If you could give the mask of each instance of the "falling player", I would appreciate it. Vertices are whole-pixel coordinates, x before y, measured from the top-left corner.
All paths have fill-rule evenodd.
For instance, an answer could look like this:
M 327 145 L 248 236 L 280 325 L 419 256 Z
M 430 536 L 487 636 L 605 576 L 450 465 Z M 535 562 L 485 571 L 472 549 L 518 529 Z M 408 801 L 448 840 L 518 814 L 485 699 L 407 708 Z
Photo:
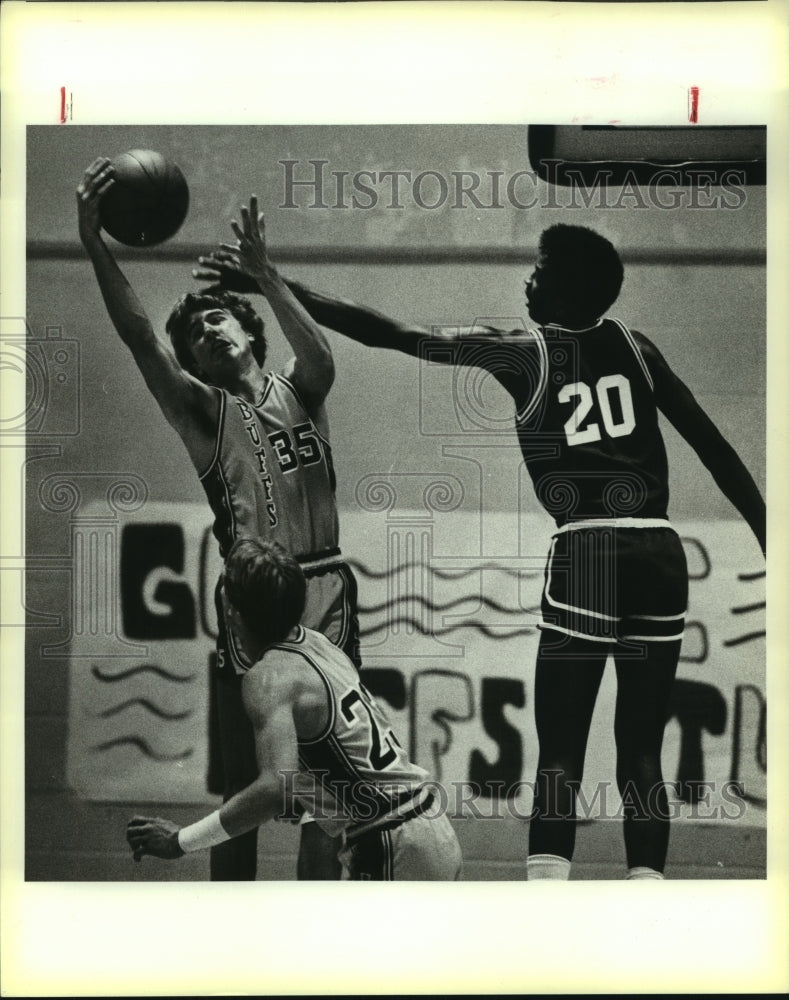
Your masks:
M 169 423 L 177 431 L 199 476 L 215 518 L 214 530 L 223 557 L 239 535 L 276 539 L 296 554 L 308 579 L 305 623 L 321 631 L 358 662 L 358 633 L 355 580 L 340 556 L 338 522 L 325 401 L 335 375 L 327 339 L 285 285 L 269 259 L 254 196 L 242 213 L 242 227 L 233 222 L 241 262 L 265 294 L 295 355 L 281 374 L 263 373 L 266 345 L 262 321 L 247 300 L 232 294 L 186 294 L 176 304 L 167 323 L 173 351 L 156 335 L 143 308 L 100 235 L 99 199 L 114 183 L 111 161 L 99 157 L 87 170 L 77 190 L 79 234 L 91 260 L 108 313 L 123 342 L 129 347 L 146 383 Z M 249 784 L 257 774 L 252 733 L 240 699 L 240 677 L 246 665 L 218 607 L 219 632 L 215 676 L 220 743 L 226 798 Z M 339 878 L 336 844 L 314 824 L 303 823 L 298 868 L 300 878 Z M 256 832 L 251 829 L 244 839 L 217 848 L 211 855 L 211 878 L 217 880 L 254 879 L 256 871 Z
M 610 242 L 586 227 L 555 225 L 541 233 L 537 263 L 526 284 L 527 309 L 537 328 L 507 332 L 488 328 L 444 331 L 403 325 L 371 310 L 288 283 L 316 321 L 363 343 L 447 363 L 481 367 L 495 376 L 513 398 L 518 440 L 539 501 L 557 524 L 547 560 L 535 684 L 535 714 L 539 745 L 534 811 L 529 833 L 528 878 L 568 879 L 576 834 L 576 795 L 581 783 L 592 712 L 608 655 L 612 653 L 617 676 L 615 723 L 618 786 L 624 801 L 624 834 L 629 878 L 662 878 L 669 838 L 668 802 L 661 771 L 661 746 L 680 649 L 688 594 L 687 568 L 681 541 L 668 520 L 668 464 L 658 421 L 659 409 L 696 452 L 723 493 L 746 520 L 765 552 L 765 504 L 747 468 L 651 341 L 615 320 L 602 318 L 618 297 L 623 278 L 622 263 Z M 246 286 L 228 247 L 202 260 L 194 276 L 221 286 Z
M 127 827 L 127 839 L 138 861 L 146 854 L 168 859 L 226 842 L 289 810 L 294 797 L 302 800 L 331 835 L 342 838 L 345 877 L 354 880 L 452 880 L 460 877 L 461 855 L 457 838 L 434 793 L 426 771 L 411 762 L 395 736 L 385 715 L 361 682 L 352 661 L 321 634 L 299 625 L 304 607 L 305 579 L 298 563 L 277 544 L 241 538 L 234 543 L 225 563 L 223 596 L 226 618 L 251 663 L 242 680 L 243 703 L 253 726 L 259 766 L 257 779 L 212 814 L 184 829 L 165 819 L 135 816 Z

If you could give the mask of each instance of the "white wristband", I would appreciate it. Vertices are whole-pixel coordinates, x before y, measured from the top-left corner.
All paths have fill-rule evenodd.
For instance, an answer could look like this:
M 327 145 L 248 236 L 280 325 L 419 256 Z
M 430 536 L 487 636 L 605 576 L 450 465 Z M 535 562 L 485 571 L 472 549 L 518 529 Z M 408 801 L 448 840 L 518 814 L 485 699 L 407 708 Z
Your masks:
M 181 829 L 178 834 L 178 844 L 185 853 L 189 853 L 215 846 L 229 840 L 230 836 L 221 824 L 219 809 L 193 824 Z

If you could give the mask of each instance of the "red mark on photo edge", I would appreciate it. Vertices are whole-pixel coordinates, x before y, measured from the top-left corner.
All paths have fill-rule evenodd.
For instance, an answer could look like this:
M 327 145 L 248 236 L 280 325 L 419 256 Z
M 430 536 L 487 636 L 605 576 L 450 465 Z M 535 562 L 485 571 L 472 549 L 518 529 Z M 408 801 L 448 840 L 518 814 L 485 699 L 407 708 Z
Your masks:
M 699 88 L 696 85 L 689 89 L 689 122 L 694 124 L 698 123 Z
M 64 86 L 60 88 L 60 123 L 62 124 L 66 122 L 66 89 Z

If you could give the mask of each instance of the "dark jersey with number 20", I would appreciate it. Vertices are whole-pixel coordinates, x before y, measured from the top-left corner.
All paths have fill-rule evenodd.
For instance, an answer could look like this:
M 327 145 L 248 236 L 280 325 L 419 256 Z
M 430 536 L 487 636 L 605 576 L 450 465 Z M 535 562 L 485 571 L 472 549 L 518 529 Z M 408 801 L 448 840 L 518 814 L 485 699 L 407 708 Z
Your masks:
M 643 356 L 631 332 L 617 320 L 605 319 L 589 329 L 574 332 L 552 325 L 533 331 L 540 360 L 537 390 L 517 407 L 516 422 L 521 449 L 539 501 L 560 527 L 569 521 L 603 518 L 667 518 L 668 476 L 666 453 L 659 427 L 653 382 Z

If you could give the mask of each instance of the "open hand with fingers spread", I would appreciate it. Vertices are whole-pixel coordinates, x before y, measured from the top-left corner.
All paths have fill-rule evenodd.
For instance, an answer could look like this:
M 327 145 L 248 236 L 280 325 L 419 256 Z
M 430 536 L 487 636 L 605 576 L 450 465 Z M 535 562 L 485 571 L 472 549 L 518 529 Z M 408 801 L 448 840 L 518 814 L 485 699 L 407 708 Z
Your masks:
M 134 861 L 140 861 L 145 854 L 165 859 L 175 859 L 183 856 L 184 852 L 181 848 L 178 840 L 179 826 L 173 822 L 162 818 L 136 816 L 131 819 L 127 827 L 126 838 L 133 851 Z
M 86 170 L 76 192 L 78 215 L 78 226 L 80 238 L 85 245 L 97 238 L 101 228 L 100 211 L 100 201 L 103 196 L 115 182 L 114 169 L 110 160 L 105 157 L 98 157 Z
M 256 280 L 245 273 L 241 269 L 235 252 L 219 249 L 208 255 L 199 257 L 197 262 L 200 266 L 192 271 L 193 277 L 202 282 L 209 282 L 204 291 L 212 292 L 222 290 L 243 294 L 254 294 L 262 291 Z
M 279 280 L 277 270 L 268 257 L 265 236 L 264 214 L 258 211 L 257 197 L 252 194 L 248 207 L 241 206 L 241 225 L 234 219 L 230 224 L 237 241 L 234 245 L 223 241 L 218 250 L 206 257 L 199 257 L 200 268 L 193 270 L 193 275 L 197 280 L 210 282 L 210 290 L 219 288 L 230 291 L 245 293 L 260 292 L 264 294 L 273 281 Z

